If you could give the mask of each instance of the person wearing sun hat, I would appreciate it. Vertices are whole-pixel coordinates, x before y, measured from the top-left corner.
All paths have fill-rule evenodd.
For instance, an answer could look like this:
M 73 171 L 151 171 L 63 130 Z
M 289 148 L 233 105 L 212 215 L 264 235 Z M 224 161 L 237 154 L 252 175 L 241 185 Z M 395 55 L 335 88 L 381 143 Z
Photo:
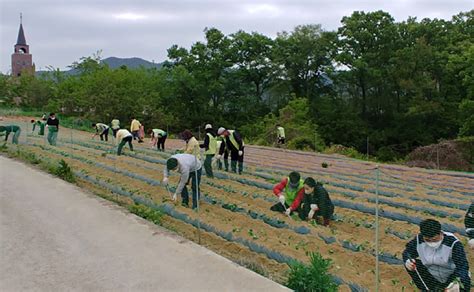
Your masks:
M 330 198 L 328 193 L 321 183 L 316 181 L 311 177 L 307 177 L 304 182 L 304 196 L 303 201 L 300 207 L 299 213 L 299 217 L 303 220 L 308 220 L 315 219 L 318 223 L 328 227 L 334 213 L 334 206 Z
M 299 173 L 294 171 L 289 174 L 289 176 L 282 179 L 281 182 L 274 186 L 273 192 L 278 198 L 279 202 L 270 208 L 272 211 L 281 212 L 285 212 L 288 216 L 294 211 L 298 210 L 301 202 L 304 196 L 304 183 Z

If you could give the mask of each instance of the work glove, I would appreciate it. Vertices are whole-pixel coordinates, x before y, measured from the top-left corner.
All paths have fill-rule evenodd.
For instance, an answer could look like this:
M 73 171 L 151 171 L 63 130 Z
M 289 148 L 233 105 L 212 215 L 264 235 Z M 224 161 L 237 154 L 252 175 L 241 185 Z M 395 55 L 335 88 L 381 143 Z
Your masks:
M 308 219 L 313 219 L 314 213 L 315 215 L 315 210 L 310 210 L 308 214 Z
M 278 198 L 280 203 L 284 205 L 285 203 L 285 199 L 286 199 L 284 195 L 280 194 Z
M 291 213 L 291 208 L 287 208 L 289 209 L 286 209 L 285 214 L 289 216 Z
M 216 158 L 216 160 L 220 160 L 222 157 L 222 155 L 219 155 L 219 154 L 215 156 Z
M 460 287 L 459 283 L 451 282 L 453 283 L 450 283 L 448 287 L 443 291 L 447 292 L 458 292 L 460 291 Z
M 405 267 L 410 271 L 414 271 L 416 268 L 416 263 L 414 259 L 407 259 L 405 263 Z
M 474 238 L 473 238 L 469 240 L 468 243 L 469 247 L 472 249 L 474 249 Z
M 166 177 L 165 177 L 162 182 L 163 186 L 167 187 L 166 186 L 168 185 L 169 179 Z
M 177 200 L 177 193 L 174 193 L 172 197 L 172 200 L 175 201 Z
M 317 204 L 310 204 L 310 207 L 312 211 L 316 211 L 320 209 L 319 208 Z
M 239 156 L 242 156 L 243 155 L 243 151 L 240 150 L 238 153 Z

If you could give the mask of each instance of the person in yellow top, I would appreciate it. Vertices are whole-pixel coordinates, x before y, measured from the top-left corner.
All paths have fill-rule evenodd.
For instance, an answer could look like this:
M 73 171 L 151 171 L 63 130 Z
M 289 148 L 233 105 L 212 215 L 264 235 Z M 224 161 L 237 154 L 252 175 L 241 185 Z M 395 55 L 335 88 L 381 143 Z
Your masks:
M 276 125 L 277 133 L 277 144 L 280 145 L 285 144 L 285 140 L 286 138 L 285 133 L 285 129 L 279 124 Z
M 142 141 L 139 136 L 139 131 L 141 126 L 142 126 L 140 122 L 136 119 L 133 117 L 132 116 L 132 121 L 131 123 L 130 130 L 133 136 L 133 138 L 135 141 L 138 137 L 140 143 L 141 140 Z
M 200 146 L 198 141 L 194 136 L 189 130 L 184 130 L 181 134 L 182 139 L 186 142 L 186 146 L 184 150 L 185 155 L 186 154 L 191 154 L 195 156 L 200 162 L 201 159 Z

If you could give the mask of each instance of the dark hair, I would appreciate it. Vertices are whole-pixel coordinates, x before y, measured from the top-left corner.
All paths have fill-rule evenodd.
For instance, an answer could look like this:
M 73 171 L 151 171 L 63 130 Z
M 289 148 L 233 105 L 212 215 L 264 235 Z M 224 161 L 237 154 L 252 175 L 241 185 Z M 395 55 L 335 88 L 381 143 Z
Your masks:
M 316 181 L 311 177 L 309 177 L 305 179 L 304 184 L 309 186 L 310 187 L 314 188 L 314 186 L 315 188 L 317 184 Z
M 35 123 L 35 120 L 33 119 L 29 122 L 34 123 Z
M 188 140 L 193 137 L 193 135 L 191 131 L 186 129 L 187 130 L 184 130 L 181 134 L 182 139 L 184 140 Z
M 435 236 L 440 234 L 441 230 L 441 223 L 433 219 L 426 219 L 420 223 L 420 231 L 422 236 L 424 237 L 431 238 Z
M 96 127 L 96 124 L 94 123 L 92 123 L 92 127 Z
M 295 184 L 299 182 L 301 177 L 299 173 L 294 171 L 289 174 L 289 179 L 291 184 Z
M 177 159 L 172 157 L 167 160 L 166 165 L 168 170 L 172 170 L 176 168 L 178 165 L 178 161 Z
M 53 112 L 52 113 L 51 112 L 49 116 L 52 116 L 56 114 Z

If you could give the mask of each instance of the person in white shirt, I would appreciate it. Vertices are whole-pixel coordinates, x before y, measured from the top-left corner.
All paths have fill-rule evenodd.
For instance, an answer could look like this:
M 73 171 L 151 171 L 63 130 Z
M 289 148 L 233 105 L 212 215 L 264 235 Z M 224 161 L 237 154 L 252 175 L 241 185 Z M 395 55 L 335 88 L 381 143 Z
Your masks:
M 121 129 L 117 131 L 116 137 L 117 141 L 120 141 L 118 145 L 117 155 L 121 155 L 123 146 L 128 142 L 128 144 L 130 148 L 131 151 L 133 151 L 133 146 L 132 144 L 133 136 L 128 130 L 124 129 Z

